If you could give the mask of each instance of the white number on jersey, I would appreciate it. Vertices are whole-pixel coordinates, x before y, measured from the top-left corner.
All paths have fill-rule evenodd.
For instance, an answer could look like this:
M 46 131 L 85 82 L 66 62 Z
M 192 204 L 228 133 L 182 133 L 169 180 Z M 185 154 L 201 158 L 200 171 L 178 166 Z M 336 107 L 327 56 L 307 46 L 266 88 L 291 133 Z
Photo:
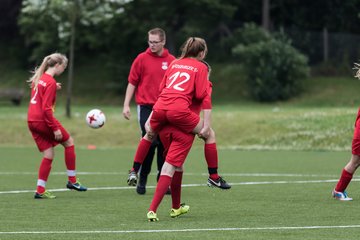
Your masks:
M 36 104 L 37 103 L 36 98 L 36 97 L 38 93 L 38 88 L 36 88 L 35 91 L 34 95 L 31 99 L 30 103 L 32 104 Z
M 180 91 L 184 91 L 185 89 L 181 87 L 179 87 L 185 83 L 190 80 L 190 75 L 188 73 L 184 72 L 180 72 L 178 71 L 169 77 L 169 78 L 171 81 L 167 87 L 165 88 L 170 88 L 172 87 L 176 90 Z M 173 84 L 179 79 L 180 82 Z

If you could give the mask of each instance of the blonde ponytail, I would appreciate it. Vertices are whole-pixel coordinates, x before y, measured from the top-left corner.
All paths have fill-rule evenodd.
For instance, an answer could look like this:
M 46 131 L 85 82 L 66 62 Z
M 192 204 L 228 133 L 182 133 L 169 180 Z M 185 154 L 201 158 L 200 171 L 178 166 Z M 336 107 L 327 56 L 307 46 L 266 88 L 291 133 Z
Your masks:
M 52 67 L 56 65 L 57 64 L 64 64 L 66 68 L 68 60 L 66 56 L 62 54 L 58 53 L 54 53 L 45 57 L 42 62 L 40 66 L 35 68 L 35 70 L 31 73 L 33 73 L 32 77 L 28 80 L 26 81 L 30 83 L 30 87 L 36 89 L 37 89 L 38 83 L 40 79 L 40 78 L 46 71 L 49 67 Z

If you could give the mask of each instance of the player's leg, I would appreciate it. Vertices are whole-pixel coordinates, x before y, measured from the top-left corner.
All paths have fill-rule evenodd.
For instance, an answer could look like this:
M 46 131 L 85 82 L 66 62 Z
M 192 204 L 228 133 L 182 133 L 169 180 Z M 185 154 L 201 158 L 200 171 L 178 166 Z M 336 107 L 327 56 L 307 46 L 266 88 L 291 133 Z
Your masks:
M 332 196 L 336 199 L 344 201 L 349 201 L 353 198 L 349 198 L 345 190 L 351 181 L 354 173 L 359 166 L 360 164 L 360 122 L 359 124 L 360 118 L 360 109 L 359 109 L 355 123 L 355 127 L 354 132 L 352 143 L 352 156 L 350 160 L 347 165 L 346 165 L 342 171 L 340 178 L 335 188 L 332 192 Z
M 54 151 L 53 146 L 49 148 L 44 150 L 43 152 L 43 156 L 39 169 L 38 174 L 37 187 L 36 192 L 34 196 L 34 198 L 39 199 L 50 199 L 55 198 L 55 196 L 46 190 L 46 185 L 48 178 L 49 177 L 52 165 L 52 162 L 54 158 Z
M 210 133 L 208 138 L 204 139 L 205 142 L 204 147 L 204 151 L 205 159 L 207 163 L 208 167 L 209 177 L 207 182 L 208 186 L 215 187 L 223 189 L 230 189 L 231 187 L 222 177 L 218 175 L 218 154 L 217 150 L 215 134 L 214 130 L 210 127 Z
M 215 187 L 223 189 L 230 189 L 231 187 L 223 178 L 219 176 L 217 172 L 218 166 L 218 155 L 217 151 L 215 133 L 211 127 L 208 135 L 206 138 L 202 137 L 205 142 L 204 149 L 205 158 L 208 165 L 208 169 L 210 177 L 209 177 L 207 182 L 209 186 Z M 185 117 L 189 119 L 187 122 L 187 125 L 180 125 L 182 130 L 188 129 L 193 123 L 192 133 L 197 134 L 202 130 L 203 126 L 203 120 L 198 117 L 194 112 L 188 116 Z
M 148 166 L 152 164 L 154 153 L 149 153 L 150 148 L 153 146 L 153 150 L 155 148 L 153 143 L 154 139 L 148 137 L 148 134 L 146 134 L 145 125 L 146 122 L 151 113 L 151 106 L 143 105 L 138 105 L 137 109 L 139 125 L 141 132 L 142 138 L 139 143 L 134 157 L 132 169 L 129 171 L 129 175 L 127 180 L 128 186 L 136 186 L 137 184 L 138 177 L 137 175 L 139 171 L 141 166 L 143 165 L 144 161 L 151 161 L 146 163 L 146 166 L 142 168 L 143 173 L 150 172 L 150 170 L 147 170 Z M 146 180 L 142 181 L 146 184 Z
M 183 173 L 183 169 L 181 168 L 177 168 L 173 176 L 171 184 L 171 185 L 172 207 L 170 211 L 170 215 L 172 218 L 177 217 L 188 212 L 190 208 L 190 206 L 185 204 L 181 204 L 181 186 Z
M 165 161 L 164 152 L 164 147 L 159 136 L 157 138 L 157 154 L 156 152 L 157 158 L 157 168 L 158 172 L 157 177 L 157 182 L 160 176 L 162 167 Z
M 165 161 L 165 157 L 164 152 L 165 150 L 163 145 L 161 141 L 159 135 L 157 138 L 157 154 L 156 152 L 157 158 L 157 172 L 158 170 L 157 177 L 157 181 L 159 180 L 161 172 L 162 167 Z M 167 194 L 171 194 L 171 188 L 169 188 L 166 193 Z
M 158 218 L 156 217 L 156 213 L 158 206 L 159 206 L 171 183 L 175 170 L 176 167 L 166 162 L 165 162 L 162 168 L 161 174 L 159 180 L 157 184 L 153 198 L 149 208 L 149 211 L 147 215 L 149 221 L 158 221 Z
M 150 175 L 152 163 L 154 158 L 156 146 L 157 144 L 155 140 L 151 145 L 138 173 L 139 178 L 138 181 L 136 191 L 139 194 L 145 194 L 146 192 L 146 186 L 149 173 Z
M 350 161 L 348 163 L 344 168 L 341 173 L 339 180 L 332 193 L 332 196 L 336 199 L 344 201 L 350 201 L 353 199 L 349 197 L 348 196 L 346 190 L 346 189 L 351 181 L 354 173 L 355 173 L 356 169 L 360 166 L 360 157 L 359 155 L 355 155 L 353 154 Z
M 68 181 L 66 185 L 67 188 L 71 190 L 82 191 L 87 191 L 87 188 L 83 185 L 79 181 L 76 176 L 76 156 L 74 143 L 72 137 L 69 137 L 69 139 L 62 143 L 64 150 L 65 164 L 67 169 Z
M 54 135 L 52 131 L 46 124 L 38 122 L 28 122 L 28 126 L 34 140 L 40 152 L 42 152 L 43 156 L 42 160 L 39 167 L 37 185 L 36 192 L 34 196 L 35 199 L 51 199 L 56 197 L 46 190 L 46 184 L 51 170 L 52 162 L 54 158 L 54 151 L 53 146 L 56 146 L 57 142 L 54 139 Z
M 166 156 L 166 162 L 176 166 L 174 175 L 172 179 L 171 186 L 172 207 L 170 211 L 170 216 L 174 218 L 179 216 L 188 212 L 190 207 L 185 204 L 181 204 L 181 187 L 183 172 L 183 165 L 190 150 L 192 146 L 194 139 L 194 135 L 190 133 L 185 133 L 178 130 L 173 127 L 169 129 L 172 133 L 172 141 L 168 152 Z
M 87 188 L 81 184 L 78 180 L 76 176 L 76 157 L 74 141 L 73 139 L 67 131 L 63 128 L 61 124 L 59 122 L 61 132 L 63 136 L 63 140 L 61 144 L 64 148 L 64 154 L 65 164 L 67 171 L 68 181 L 66 185 L 67 188 L 71 190 L 82 191 L 87 191 Z

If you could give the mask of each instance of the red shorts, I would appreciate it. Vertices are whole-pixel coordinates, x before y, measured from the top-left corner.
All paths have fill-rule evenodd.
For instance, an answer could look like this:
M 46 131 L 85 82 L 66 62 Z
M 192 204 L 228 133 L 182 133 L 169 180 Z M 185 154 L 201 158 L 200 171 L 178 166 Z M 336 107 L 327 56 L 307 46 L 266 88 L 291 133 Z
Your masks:
M 153 112 L 150 121 L 150 125 L 152 130 L 156 133 L 158 133 L 164 126 L 169 124 L 174 126 L 186 133 L 191 133 L 197 125 L 199 123 L 200 119 L 199 115 L 195 113 L 190 110 L 185 110 L 181 112 L 172 110 L 162 110 L 156 109 L 158 110 L 153 110 Z
M 59 144 L 59 143 L 67 141 L 70 137 L 69 133 L 64 129 L 62 125 L 58 122 L 59 128 L 61 132 L 63 137 L 61 141 L 56 141 L 55 138 L 53 130 L 47 126 L 45 122 L 28 122 L 28 127 L 39 150 L 41 152 L 51 147 L 53 147 Z
M 181 167 L 184 163 L 193 143 L 195 135 L 191 133 L 186 133 L 175 127 L 170 125 L 165 125 L 159 133 L 160 139 L 164 147 L 164 153 L 165 161 L 172 165 L 176 167 Z

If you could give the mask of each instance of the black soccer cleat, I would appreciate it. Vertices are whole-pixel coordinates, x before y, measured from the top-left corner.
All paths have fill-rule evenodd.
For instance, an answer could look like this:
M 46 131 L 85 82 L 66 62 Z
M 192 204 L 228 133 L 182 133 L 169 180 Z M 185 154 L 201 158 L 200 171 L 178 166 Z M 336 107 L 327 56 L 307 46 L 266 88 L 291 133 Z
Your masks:
M 208 178 L 207 185 L 210 187 L 214 187 L 222 189 L 229 189 L 231 188 L 231 184 L 230 186 L 222 177 L 220 177 L 216 180 L 214 180 L 210 178 Z

